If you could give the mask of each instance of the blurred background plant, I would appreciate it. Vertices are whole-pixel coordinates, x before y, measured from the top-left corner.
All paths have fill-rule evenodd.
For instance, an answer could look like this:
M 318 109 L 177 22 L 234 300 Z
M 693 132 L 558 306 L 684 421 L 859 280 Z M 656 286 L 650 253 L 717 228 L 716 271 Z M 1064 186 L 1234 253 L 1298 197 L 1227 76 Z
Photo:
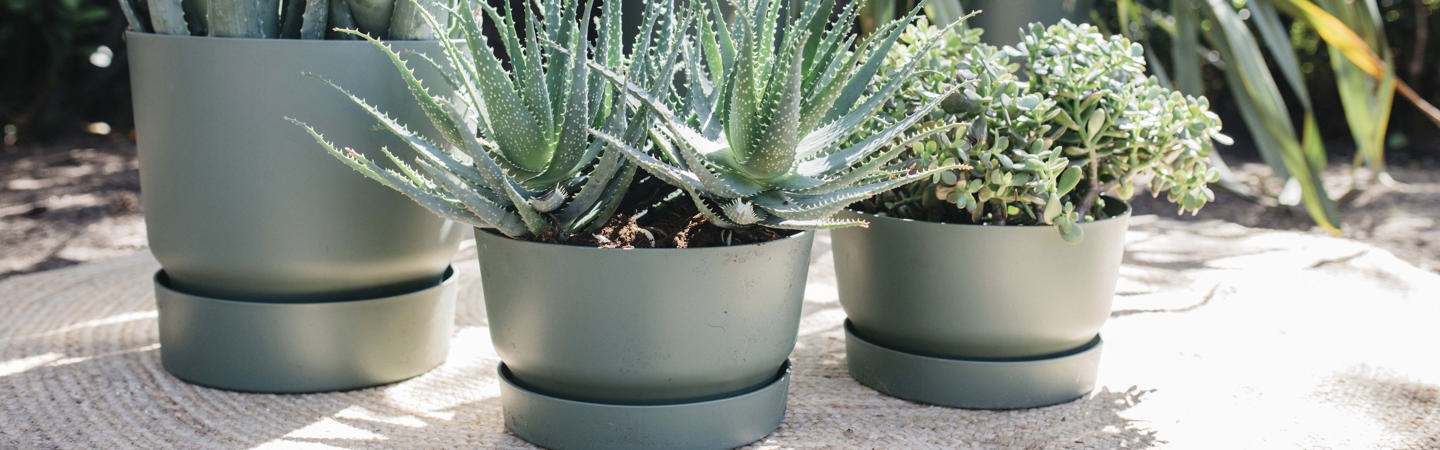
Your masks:
M 1145 44 L 1150 70 L 1169 84 L 1188 94 L 1209 96 L 1222 116 L 1232 123 L 1246 125 L 1227 128 L 1241 143 L 1213 154 L 1224 176 L 1220 185 L 1246 198 L 1267 205 L 1302 205 L 1316 224 L 1334 233 L 1340 230 L 1338 207 L 1368 184 L 1392 182 L 1385 169 L 1397 154 L 1403 160 L 1432 158 L 1437 140 L 1418 137 L 1434 136 L 1440 113 L 1427 102 L 1440 97 L 1440 62 L 1425 53 L 1438 44 L 1432 32 L 1440 0 L 1122 0 L 1094 3 L 1091 22 Z M 1003 2 L 976 0 L 935 1 L 927 11 L 937 23 L 952 20 L 972 8 L 1010 8 Z M 1321 177 L 1331 157 L 1350 157 L 1353 169 L 1347 193 L 1335 200 Z M 1274 183 L 1248 184 L 1239 182 L 1224 163 L 1257 157 L 1270 167 Z M 867 10 L 882 15 L 910 7 L 907 0 L 873 1 Z M 1393 108 L 1397 92 L 1405 99 L 1403 107 Z
M 121 36 L 125 23 L 114 0 L 0 0 L 0 98 L 0 126 L 3 130 L 4 147 L 9 148 L 24 142 L 42 142 L 63 135 L 88 131 L 99 134 L 128 131 L 130 123 L 129 83 Z

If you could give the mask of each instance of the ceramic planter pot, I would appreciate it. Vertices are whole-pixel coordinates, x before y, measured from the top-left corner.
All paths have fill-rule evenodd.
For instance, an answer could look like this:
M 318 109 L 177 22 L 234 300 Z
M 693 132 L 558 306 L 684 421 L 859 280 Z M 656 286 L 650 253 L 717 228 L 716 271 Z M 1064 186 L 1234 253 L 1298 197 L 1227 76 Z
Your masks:
M 246 391 L 299 392 L 347 389 L 391 382 L 417 375 L 442 362 L 447 347 L 456 289 L 446 288 L 448 264 L 467 228 L 437 218 L 397 193 L 368 180 L 328 155 L 305 131 L 284 119 L 288 116 L 309 122 L 338 145 L 365 151 L 405 147 L 395 137 L 373 129 L 373 120 L 333 89 L 304 75 L 309 72 L 329 78 L 411 125 L 426 122 L 381 51 L 366 42 L 191 37 L 127 33 L 141 172 L 142 194 L 150 248 L 164 270 L 156 276 L 163 363 L 176 376 L 199 384 Z M 397 50 L 439 52 L 438 42 L 395 42 Z M 385 324 L 385 318 L 409 307 L 421 315 L 402 320 L 413 328 Z
M 285 301 L 363 298 L 398 294 L 436 285 L 465 231 L 431 214 L 399 194 L 369 180 L 332 158 L 302 129 L 284 119 L 288 116 L 307 121 L 338 145 L 371 152 L 382 146 L 404 149 L 404 143 L 373 127 L 374 120 L 334 90 L 304 75 L 308 72 L 326 77 L 412 125 L 427 122 L 382 53 L 366 42 L 169 36 L 135 32 L 127 33 L 146 225 L 151 250 L 177 290 L 220 298 Z M 440 51 L 436 42 L 394 42 L 397 50 Z
M 766 243 L 728 247 L 685 249 L 602 249 L 516 241 L 484 230 L 476 234 L 488 318 L 494 347 L 501 358 L 502 398 L 507 428 L 528 441 L 548 448 L 730 448 L 754 441 L 774 431 L 782 419 L 788 382 L 788 356 L 795 345 L 813 234 L 806 233 Z
M 847 315 L 848 353 L 851 373 L 857 380 L 895 396 L 938 405 L 978 408 L 1014 408 L 1040 406 L 1075 399 L 1092 389 L 1101 347 L 1098 331 L 1109 316 L 1130 212 L 1123 202 L 1112 200 L 1118 216 L 1081 225 L 1085 237 L 1080 243 L 1066 243 L 1052 227 L 954 225 L 863 215 L 871 224 L 868 229 L 838 229 L 832 237 L 840 301 Z
M 1063 19 L 1078 23 L 1089 22 L 1095 0 L 964 0 L 963 4 L 967 11 L 983 10 L 966 24 L 970 27 L 986 29 L 983 40 L 993 45 L 1009 45 L 1017 43 L 1019 39 L 1019 30 L 1031 23 L 1038 22 L 1048 25 L 1056 23 Z

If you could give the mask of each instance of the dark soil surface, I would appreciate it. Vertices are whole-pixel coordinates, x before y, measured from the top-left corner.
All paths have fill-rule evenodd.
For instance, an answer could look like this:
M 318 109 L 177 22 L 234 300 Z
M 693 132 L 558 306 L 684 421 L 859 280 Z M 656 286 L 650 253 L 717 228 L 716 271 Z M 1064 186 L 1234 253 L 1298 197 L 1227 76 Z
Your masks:
M 19 274 L 54 269 L 88 261 L 125 255 L 146 249 L 135 145 L 127 139 L 82 135 L 52 145 L 0 149 L 0 279 Z M 1348 165 L 1334 165 L 1326 174 L 1331 195 L 1339 199 L 1345 237 L 1369 242 L 1425 269 L 1440 272 L 1440 166 L 1433 158 L 1393 165 L 1390 170 L 1391 181 L 1353 185 Z M 594 242 L 571 243 L 620 247 L 650 247 L 652 235 L 657 247 L 699 247 L 768 240 L 784 234 L 757 236 L 729 232 L 695 222 L 693 210 L 677 210 L 632 222 L 626 217 L 612 221 Z M 1264 206 L 1216 188 L 1218 199 L 1195 216 L 1176 216 L 1174 206 L 1142 193 L 1134 200 L 1136 214 L 1154 214 L 1179 220 L 1221 220 L 1258 228 L 1294 230 L 1325 235 L 1299 207 Z M 1269 192 L 1280 189 L 1264 182 L 1269 169 L 1256 162 L 1233 166 L 1242 181 L 1253 189 Z M 677 233 L 662 230 L 685 230 Z

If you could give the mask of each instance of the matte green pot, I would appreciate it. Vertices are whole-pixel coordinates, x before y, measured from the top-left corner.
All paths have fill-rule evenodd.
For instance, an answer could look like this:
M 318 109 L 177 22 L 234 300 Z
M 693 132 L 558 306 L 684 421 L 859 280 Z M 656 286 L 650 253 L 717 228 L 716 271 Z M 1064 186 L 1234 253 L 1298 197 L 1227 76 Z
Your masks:
M 501 371 L 508 383 L 502 394 L 508 428 L 522 437 L 545 447 L 729 448 L 757 440 L 777 428 L 783 416 L 788 357 L 796 342 L 813 233 L 805 233 L 765 243 L 727 247 L 683 249 L 602 249 L 519 241 L 486 231 L 475 232 L 492 342 L 503 363 Z M 658 422 L 659 417 L 685 418 Z
M 1034 22 L 1050 25 L 1065 19 L 1078 23 L 1089 22 L 1095 0 L 963 0 L 962 5 L 969 11 L 979 10 L 983 12 L 968 20 L 967 26 L 973 28 L 982 28 L 986 30 L 982 40 L 993 45 L 1010 45 L 1018 42 L 1021 29 Z
M 339 145 L 364 151 L 405 146 L 387 133 L 373 129 L 374 120 L 339 93 L 304 74 L 310 72 L 328 78 L 410 125 L 427 122 L 380 50 L 366 42 L 191 37 L 128 32 L 127 36 L 141 170 L 142 196 L 151 251 L 164 268 L 174 289 L 201 296 L 250 301 L 317 301 L 359 299 L 402 294 L 438 284 L 466 228 L 435 217 L 397 193 L 368 180 L 331 157 L 300 128 L 284 119 L 288 116 L 310 123 Z M 391 42 L 397 50 L 439 53 L 438 42 Z
M 1084 239 L 1078 243 L 1065 242 L 1052 226 L 984 226 L 935 223 L 857 214 L 870 222 L 870 228 L 835 230 L 832 243 L 841 303 L 849 319 L 847 329 L 853 342 L 849 345 L 852 375 L 890 386 L 907 383 L 904 370 L 872 365 L 878 359 L 916 361 L 915 371 L 933 370 L 954 375 L 964 394 L 985 397 L 985 389 L 966 387 L 962 383 L 1012 383 L 1017 379 L 1035 379 L 1034 386 L 1043 390 L 1047 379 L 1062 384 L 1057 393 L 1032 398 L 1022 391 L 1017 398 L 952 401 L 914 393 L 905 398 L 952 406 L 999 408 L 1029 407 L 1076 398 L 1091 388 L 1101 345 L 1097 334 L 1109 315 L 1122 256 L 1130 209 L 1123 202 L 1111 199 L 1113 218 L 1082 224 Z

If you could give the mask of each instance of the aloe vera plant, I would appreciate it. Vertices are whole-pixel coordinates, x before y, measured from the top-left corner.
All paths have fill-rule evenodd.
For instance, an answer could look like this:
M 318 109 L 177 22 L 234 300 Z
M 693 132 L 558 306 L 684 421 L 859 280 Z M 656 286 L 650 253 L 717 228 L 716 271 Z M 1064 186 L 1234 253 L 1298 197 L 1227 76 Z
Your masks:
M 163 34 L 226 37 L 306 39 L 325 39 L 329 28 L 355 29 L 374 37 L 405 40 L 429 40 L 445 34 L 425 20 L 421 11 L 441 17 L 452 0 L 118 0 L 132 31 Z M 353 38 L 348 34 L 328 33 L 332 37 Z
M 666 83 L 659 91 L 630 83 L 626 76 L 599 66 L 597 70 L 625 90 L 628 98 L 655 115 L 655 144 L 650 151 L 631 145 L 608 130 L 594 129 L 591 134 L 624 150 L 624 155 L 649 173 L 683 190 L 713 225 L 729 229 L 753 226 L 793 229 L 813 229 L 863 225 L 862 221 L 835 219 L 834 214 L 854 202 L 949 167 L 915 170 L 897 158 L 909 143 L 949 129 L 941 127 L 906 136 L 906 132 L 940 102 L 939 96 L 912 114 L 868 135 L 857 135 L 861 125 L 892 97 L 910 74 L 913 63 L 872 89 L 872 78 L 904 28 L 920 12 L 918 7 L 900 20 L 889 22 L 858 43 L 850 30 L 859 6 L 850 1 L 831 19 L 834 1 L 805 2 L 802 9 L 794 2 L 762 0 L 734 3 L 735 19 L 727 23 L 716 1 L 692 1 L 695 37 L 678 52 L 685 90 L 671 93 Z
M 959 84 L 962 90 L 947 98 L 936 118 L 961 122 L 962 128 L 910 147 L 910 151 L 928 166 L 967 163 L 973 168 L 938 173 L 926 180 L 886 194 L 865 205 L 863 209 L 916 219 L 1002 225 L 1054 225 L 1065 240 L 1076 241 L 1084 237 L 1078 223 L 1106 218 L 1102 193 L 1129 199 L 1138 180 L 1147 177 L 1151 191 L 1179 205 L 1181 212 L 1198 210 L 1214 197 L 1207 184 L 1220 176 L 1209 163 L 1210 141 L 1228 139 L 1220 134 L 1220 122 L 1204 97 L 1188 97 L 1161 86 L 1157 79 L 1146 75 L 1143 48 L 1120 36 L 1106 38 L 1095 27 L 1063 21 L 1049 27 L 1032 23 L 1018 45 L 999 48 L 979 42 L 977 29 L 951 34 L 922 23 L 910 29 L 886 66 L 899 67 L 913 48 L 942 43 L 924 62 L 928 75 L 907 86 L 901 105 L 916 105 L 931 93 Z
M 483 34 L 477 13 L 464 1 L 451 13 L 465 42 L 443 42 L 443 64 L 420 54 L 401 56 L 380 41 L 357 31 L 349 32 L 372 42 L 387 54 L 441 138 L 431 141 L 355 96 L 345 93 L 355 104 L 369 112 L 383 128 L 406 141 L 415 158 L 410 161 L 382 148 L 393 169 L 352 150 L 339 148 L 313 128 L 296 120 L 332 155 L 368 177 L 398 191 L 441 216 L 479 228 L 492 228 L 510 237 L 563 240 L 603 224 L 619 206 L 637 170 L 618 151 L 589 136 L 589 129 L 605 129 L 617 141 L 638 145 L 644 140 L 645 115 L 630 115 L 617 99 L 618 90 L 601 80 L 590 64 L 624 71 L 620 2 L 606 2 L 596 18 L 599 38 L 591 45 L 588 7 L 584 16 L 557 3 L 546 4 L 543 12 L 528 8 L 522 13 L 480 4 L 483 14 L 497 24 L 502 47 L 510 57 L 511 69 L 506 70 Z M 640 54 L 662 55 L 668 49 L 651 47 L 679 41 L 677 25 L 662 3 L 648 5 L 643 35 L 656 37 L 638 44 Z M 444 67 L 445 81 L 456 90 L 454 102 L 435 97 L 416 76 L 410 62 Z M 632 81 L 648 87 L 667 81 L 642 61 Z M 437 28 L 437 18 L 421 10 L 420 15 Z M 526 26 L 524 35 L 517 31 L 520 22 Z

